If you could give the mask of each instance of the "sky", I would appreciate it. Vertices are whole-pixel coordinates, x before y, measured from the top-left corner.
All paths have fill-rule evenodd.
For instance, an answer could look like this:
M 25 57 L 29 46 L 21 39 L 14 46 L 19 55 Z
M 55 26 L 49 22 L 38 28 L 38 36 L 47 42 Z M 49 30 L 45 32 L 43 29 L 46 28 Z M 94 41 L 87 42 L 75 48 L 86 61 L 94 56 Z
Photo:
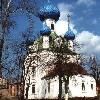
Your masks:
M 100 27 L 99 29 L 100 23 L 100 0 L 48 0 L 56 5 L 60 11 L 60 17 L 58 21 L 56 23 L 56 33 L 63 36 L 67 30 L 67 15 L 70 14 L 71 16 L 71 21 L 70 26 L 72 30 L 75 34 L 76 37 L 75 40 L 76 41 L 80 44 L 83 44 L 81 48 L 78 52 L 85 54 L 91 55 L 95 55 L 99 56 L 100 54 Z M 27 16 L 27 12 L 20 10 L 19 10 L 12 14 L 11 15 L 11 20 L 17 21 L 16 22 L 16 27 L 13 27 L 9 29 L 9 33 L 11 34 L 8 34 L 7 40 L 10 40 L 10 42 L 14 43 L 18 43 L 23 40 L 21 32 L 22 33 L 26 32 L 29 25 L 28 19 Z M 32 31 L 32 33 L 30 33 L 30 37 L 31 41 L 35 41 L 33 40 L 37 37 L 39 37 L 39 32 L 42 26 L 42 22 L 40 20 L 37 16 L 32 16 L 32 19 L 34 23 Z M 47 0 L 36 0 L 37 4 L 38 5 L 36 5 L 38 9 L 46 3 L 49 1 Z M 18 5 L 18 1 L 20 0 L 12 0 L 12 2 L 14 2 L 17 7 Z M 5 46 L 9 46 L 7 41 L 7 43 L 5 43 Z M 12 53 L 10 53 L 11 58 L 12 57 Z M 8 52 L 7 49 L 6 52 Z M 8 50 L 10 50 L 9 48 Z

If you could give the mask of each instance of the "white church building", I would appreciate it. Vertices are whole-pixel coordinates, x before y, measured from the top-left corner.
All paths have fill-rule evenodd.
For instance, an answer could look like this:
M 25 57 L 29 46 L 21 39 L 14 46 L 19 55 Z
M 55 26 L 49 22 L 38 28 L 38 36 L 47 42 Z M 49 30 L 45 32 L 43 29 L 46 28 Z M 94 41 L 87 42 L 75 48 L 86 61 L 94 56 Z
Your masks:
M 28 99 L 56 99 L 58 98 L 59 88 L 59 80 L 57 75 L 53 78 L 47 79 L 43 78 L 48 74 L 49 68 L 53 67 L 52 65 L 51 67 L 47 66 L 48 61 L 49 62 L 51 62 L 55 60 L 55 56 L 54 52 L 52 52 L 51 48 L 53 48 L 55 46 L 60 45 L 61 41 L 61 38 L 63 38 L 68 49 L 73 52 L 74 50 L 73 45 L 73 41 L 75 38 L 75 36 L 73 32 L 71 31 L 68 18 L 68 29 L 64 36 L 59 36 L 56 34 L 56 30 L 55 25 L 57 21 L 58 21 L 60 16 L 60 12 L 59 9 L 50 2 L 47 3 L 47 4 L 40 8 L 38 15 L 40 19 L 43 23 L 43 28 L 40 32 L 41 36 L 40 38 L 33 42 L 33 45 L 30 45 L 29 48 L 29 53 L 26 58 L 24 63 L 25 67 L 24 77 L 25 79 L 25 85 L 24 94 L 26 99 L 26 91 L 28 87 Z M 68 84 L 69 90 L 68 95 L 70 98 L 77 97 L 95 97 L 96 95 L 96 82 L 94 78 L 88 75 L 76 74 L 78 75 L 73 75 L 70 77 L 69 78 L 69 86 Z M 67 59 L 68 64 L 69 62 L 74 63 L 72 62 L 77 62 L 77 59 L 78 55 L 75 55 L 73 56 L 69 54 L 65 53 L 69 59 Z M 64 86 L 65 84 L 63 81 L 62 86 L 62 96 L 64 99 L 65 95 L 65 90 Z M 54 43 L 57 45 L 52 45 L 52 43 Z M 66 49 L 66 46 L 65 47 Z M 78 61 L 79 63 L 79 60 Z

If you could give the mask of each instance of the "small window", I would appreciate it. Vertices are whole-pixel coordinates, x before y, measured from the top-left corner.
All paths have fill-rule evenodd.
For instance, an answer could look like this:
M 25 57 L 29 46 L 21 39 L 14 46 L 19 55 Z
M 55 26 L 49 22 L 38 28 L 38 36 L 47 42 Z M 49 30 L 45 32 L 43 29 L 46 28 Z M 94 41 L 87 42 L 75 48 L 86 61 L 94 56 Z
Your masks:
M 33 66 L 32 70 L 32 74 L 34 77 L 35 73 L 35 68 Z
M 85 90 L 85 85 L 86 84 L 82 83 L 82 90 Z
M 91 88 L 93 91 L 93 84 L 91 84 Z
M 54 30 L 54 24 L 51 24 L 51 29 Z
M 50 81 L 48 84 L 48 91 L 50 94 Z
M 35 93 L 35 84 L 33 84 L 32 87 L 32 93 Z
M 45 90 L 45 95 L 46 93 L 46 88 Z

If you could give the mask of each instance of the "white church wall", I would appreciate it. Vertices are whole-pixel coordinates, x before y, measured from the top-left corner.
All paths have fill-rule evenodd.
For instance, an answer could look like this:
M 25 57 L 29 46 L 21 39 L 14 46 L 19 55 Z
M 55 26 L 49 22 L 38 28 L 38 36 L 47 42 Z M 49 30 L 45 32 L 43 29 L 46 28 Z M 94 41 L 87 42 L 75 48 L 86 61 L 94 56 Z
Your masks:
M 73 42 L 74 41 L 70 40 L 68 42 L 68 47 L 72 52 L 74 50 L 73 46 Z
M 37 99 L 41 98 L 45 98 L 46 92 L 47 84 L 46 80 L 43 80 L 41 79 L 43 75 L 41 75 L 41 70 L 39 69 L 36 70 L 36 76 L 35 74 L 34 79 L 32 74 L 31 72 L 30 76 L 27 76 L 27 78 L 28 80 L 28 77 L 30 77 L 30 84 L 28 92 L 28 99 L 34 99 L 39 98 Z M 35 85 L 35 93 L 32 93 L 32 85 Z M 27 85 L 24 86 L 27 87 Z M 27 84 L 27 80 L 26 81 Z
M 49 48 L 49 37 L 47 36 L 43 36 L 43 48 L 45 49 Z
M 58 96 L 59 88 L 59 84 L 58 77 L 56 77 L 50 81 L 50 89 L 49 98 L 57 98 Z
M 70 78 L 69 85 L 70 97 L 95 97 L 96 95 L 96 83 L 94 78 L 86 75 L 79 75 L 75 76 L 75 75 Z M 91 84 L 93 84 L 93 88 L 92 90 Z M 82 86 L 83 83 L 84 86 Z

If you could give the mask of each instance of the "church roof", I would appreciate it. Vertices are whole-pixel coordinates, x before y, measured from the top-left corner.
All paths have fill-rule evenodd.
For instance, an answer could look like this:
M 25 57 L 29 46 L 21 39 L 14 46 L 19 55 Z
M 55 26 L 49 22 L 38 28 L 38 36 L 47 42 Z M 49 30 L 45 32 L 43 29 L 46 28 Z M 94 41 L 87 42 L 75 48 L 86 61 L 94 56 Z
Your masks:
M 80 65 L 76 63 L 67 63 L 62 67 L 61 68 L 59 64 L 58 67 L 54 67 L 53 69 L 49 70 L 47 75 L 42 78 L 45 79 L 43 78 L 47 79 L 52 78 L 56 77 L 56 76 L 61 74 L 65 75 L 69 75 L 69 76 L 81 74 L 82 75 L 88 75 L 87 71 Z
M 58 20 L 60 16 L 60 12 L 58 8 L 54 5 L 51 3 L 49 2 L 42 7 L 40 9 L 38 13 L 38 15 L 41 21 L 44 21 L 46 19 L 50 19 L 48 18 L 53 19 L 56 21 Z

